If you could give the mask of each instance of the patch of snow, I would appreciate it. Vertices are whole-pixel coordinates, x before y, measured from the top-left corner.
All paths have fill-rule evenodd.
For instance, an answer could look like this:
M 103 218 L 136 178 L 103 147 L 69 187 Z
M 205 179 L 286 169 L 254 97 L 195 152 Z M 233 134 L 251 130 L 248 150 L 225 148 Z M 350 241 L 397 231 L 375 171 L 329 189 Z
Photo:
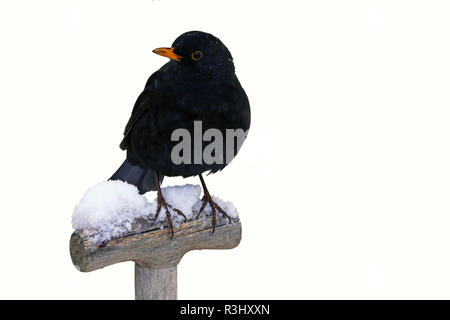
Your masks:
M 238 212 L 236 208 L 231 201 L 224 201 L 217 197 L 213 196 L 212 195 L 213 200 L 232 218 L 237 218 L 238 216 Z M 208 203 L 204 209 L 202 214 L 204 214 L 207 216 L 212 215 L 212 210 L 209 204 Z M 193 206 L 193 210 L 198 212 L 200 209 L 203 203 L 201 200 L 198 200 L 196 204 Z M 216 214 L 221 217 L 221 213 L 216 210 Z
M 98 235 L 94 241 L 98 242 L 107 241 L 124 233 L 131 230 L 131 225 L 136 218 L 145 217 L 150 214 L 150 209 L 146 198 L 139 194 L 138 189 L 134 186 L 121 181 L 110 181 L 102 182 L 89 189 L 80 201 L 76 206 L 72 215 L 72 225 L 74 229 L 81 229 L 95 231 Z
M 141 218 L 153 220 L 157 209 L 157 203 L 156 199 L 148 202 L 147 198 L 139 194 L 138 189 L 134 186 L 121 181 L 116 180 L 102 182 L 89 189 L 76 206 L 72 215 L 72 225 L 74 229 L 91 231 L 93 235 L 93 241 L 97 243 L 101 243 L 120 236 L 127 232 L 131 231 L 133 223 L 136 219 Z M 203 202 L 200 200 L 201 190 L 200 186 L 196 185 L 187 184 L 182 186 L 170 186 L 162 189 L 163 196 L 168 204 L 184 213 L 188 220 L 194 219 L 193 210 L 198 212 Z M 233 218 L 238 216 L 237 210 L 231 202 L 226 202 L 213 196 L 214 201 Z M 184 222 L 183 217 L 179 216 L 174 210 L 170 209 L 171 216 L 175 227 Z M 161 208 L 157 222 L 163 222 L 167 220 L 165 209 Z M 204 215 L 208 216 L 211 215 L 211 209 L 208 204 L 204 210 Z
M 193 219 L 193 214 L 192 210 L 194 205 L 198 202 L 201 194 L 201 187 L 198 185 L 187 184 L 182 186 L 170 186 L 162 189 L 162 193 L 167 203 L 173 207 L 181 211 L 186 217 L 189 220 Z M 180 223 L 184 222 L 184 218 L 169 208 L 171 212 L 171 217 L 175 227 L 177 227 Z M 162 208 L 157 221 L 165 221 L 166 217 L 165 210 Z M 154 204 L 155 208 L 154 212 L 156 213 L 157 204 L 155 200 Z

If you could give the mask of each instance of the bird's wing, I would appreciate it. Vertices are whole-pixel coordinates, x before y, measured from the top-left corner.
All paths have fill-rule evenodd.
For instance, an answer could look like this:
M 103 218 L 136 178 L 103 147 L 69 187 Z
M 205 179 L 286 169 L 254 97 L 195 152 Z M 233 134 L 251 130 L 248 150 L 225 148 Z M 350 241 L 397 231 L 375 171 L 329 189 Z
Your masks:
M 157 78 L 159 71 L 157 71 L 150 77 L 143 91 L 139 96 L 134 106 L 132 113 L 124 131 L 124 137 L 119 145 L 122 150 L 127 150 L 129 143 L 130 133 L 132 129 L 136 123 L 145 112 L 148 111 L 151 106 L 151 102 L 152 98 L 155 94 L 152 92 L 152 88 L 151 83 Z

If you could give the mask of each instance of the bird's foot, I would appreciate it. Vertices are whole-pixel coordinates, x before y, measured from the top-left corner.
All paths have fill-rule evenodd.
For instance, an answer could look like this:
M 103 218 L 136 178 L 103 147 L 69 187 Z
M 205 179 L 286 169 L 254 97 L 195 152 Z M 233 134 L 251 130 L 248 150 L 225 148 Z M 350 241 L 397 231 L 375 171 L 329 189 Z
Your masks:
M 103 248 L 104 247 L 108 244 L 109 240 L 105 240 L 103 241 L 99 244 L 98 245 L 99 248 Z
M 183 217 L 186 223 L 187 219 L 186 217 L 183 213 L 183 212 L 178 209 L 173 207 L 169 204 L 166 201 L 162 195 L 163 194 L 158 194 L 157 201 L 158 206 L 157 209 L 155 216 L 152 222 L 152 226 L 156 221 L 163 206 L 166 212 L 166 215 L 169 227 L 171 231 L 171 237 L 170 237 L 172 240 L 174 233 L 174 228 L 169 208 L 179 215 Z
M 107 247 L 105 246 L 113 240 L 114 239 L 110 239 L 108 240 L 104 240 L 96 246 L 99 248 L 102 248 Z M 119 243 L 119 241 L 120 240 L 116 239 L 115 238 L 114 243 L 118 244 L 116 243 Z
M 213 221 L 212 222 L 212 226 L 213 228 L 212 233 L 214 233 L 216 225 L 216 211 L 217 211 L 222 214 L 224 218 L 228 219 L 230 223 L 232 222 L 231 217 L 213 200 L 209 192 L 207 194 L 206 192 L 202 198 L 202 205 L 196 218 L 198 219 L 201 213 L 202 213 L 208 203 L 210 205 L 212 214 Z

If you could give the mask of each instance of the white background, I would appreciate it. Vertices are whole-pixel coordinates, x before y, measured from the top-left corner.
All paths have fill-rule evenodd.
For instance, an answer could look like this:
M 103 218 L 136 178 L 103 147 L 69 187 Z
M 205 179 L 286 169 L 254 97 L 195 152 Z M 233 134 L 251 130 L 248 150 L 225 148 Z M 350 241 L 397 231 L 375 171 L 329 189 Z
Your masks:
M 233 201 L 239 210 L 243 227 L 243 240 L 238 248 L 225 251 L 200 251 L 188 253 L 179 266 L 179 299 L 253 298 L 286 299 L 335 298 L 450 298 L 450 164 L 450 41 L 450 7 L 447 1 L 129 1 L 0 1 L 0 133 L 1 138 L 0 223 L 0 298 L 134 299 L 134 263 L 119 264 L 91 273 L 79 273 L 72 265 L 69 253 L 72 209 L 87 189 L 110 176 L 123 160 L 126 154 L 117 147 L 134 103 L 149 76 L 168 60 L 151 52 L 155 47 L 169 46 L 180 33 L 192 30 L 208 31 L 222 39 L 234 56 L 237 73 L 251 101 L 253 125 L 237 159 L 224 171 L 206 178 L 210 191 L 224 199 Z M 165 179 L 165 185 L 198 183 L 197 179 Z

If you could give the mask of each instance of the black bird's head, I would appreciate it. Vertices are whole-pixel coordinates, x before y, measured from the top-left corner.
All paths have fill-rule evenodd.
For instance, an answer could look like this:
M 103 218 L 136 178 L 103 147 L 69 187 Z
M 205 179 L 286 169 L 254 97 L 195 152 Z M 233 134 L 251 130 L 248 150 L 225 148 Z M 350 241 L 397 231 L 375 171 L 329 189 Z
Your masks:
M 234 73 L 234 68 L 233 59 L 229 51 L 223 43 L 216 37 L 208 33 L 197 31 L 190 31 L 179 36 L 174 42 L 170 48 L 158 48 L 152 51 L 155 53 L 169 58 L 180 67 L 193 75 L 200 76 L 206 76 L 214 74 Z

